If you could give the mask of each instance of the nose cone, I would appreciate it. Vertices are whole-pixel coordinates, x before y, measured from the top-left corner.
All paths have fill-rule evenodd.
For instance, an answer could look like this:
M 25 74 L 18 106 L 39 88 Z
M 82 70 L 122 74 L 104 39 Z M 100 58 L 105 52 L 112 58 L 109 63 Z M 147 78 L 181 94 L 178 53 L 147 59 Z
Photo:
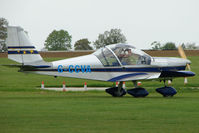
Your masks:
M 151 65 L 166 66 L 186 66 L 187 64 L 191 64 L 191 61 L 187 59 L 180 58 L 168 57 L 154 57 L 154 59 L 151 64 Z
M 186 64 L 184 65 L 191 64 L 191 61 L 187 59 L 179 58 L 178 61 L 180 64 Z
M 187 64 L 191 64 L 191 61 L 187 59 L 179 58 L 172 58 L 168 60 L 170 62 L 170 66 L 171 64 L 176 65 L 179 66 L 177 65 L 182 66 L 186 66 Z
M 191 61 L 187 59 L 184 59 L 185 63 L 187 64 L 191 64 Z

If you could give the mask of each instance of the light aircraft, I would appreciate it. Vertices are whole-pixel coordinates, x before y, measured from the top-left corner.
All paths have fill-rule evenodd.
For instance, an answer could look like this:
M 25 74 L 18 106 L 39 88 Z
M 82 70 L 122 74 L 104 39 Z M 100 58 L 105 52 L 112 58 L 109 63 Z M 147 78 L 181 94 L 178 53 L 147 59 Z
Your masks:
M 135 97 L 144 97 L 149 94 L 146 89 L 137 86 L 137 81 L 148 80 L 155 80 L 164 81 L 164 85 L 164 87 L 158 88 L 155 90 L 166 97 L 175 95 L 177 93 L 175 88 L 166 86 L 165 81 L 170 80 L 174 78 L 181 77 L 188 77 L 196 75 L 190 71 L 185 71 L 187 65 L 191 63 L 189 60 L 181 58 L 163 57 L 152 57 L 144 52 L 128 44 L 115 44 L 106 46 L 89 55 L 77 57 L 50 62 L 45 62 L 30 41 L 29 38 L 22 28 L 20 27 L 9 26 L 7 32 L 8 30 L 8 36 L 6 41 L 8 48 L 8 58 L 22 64 L 16 66 L 20 67 L 20 72 L 33 73 L 46 75 L 67 77 L 87 79 L 114 82 L 119 82 L 118 87 L 113 87 L 106 89 L 106 92 L 110 94 L 115 97 L 121 97 L 127 93 Z M 123 81 L 133 81 L 135 88 L 126 91 L 122 86 Z

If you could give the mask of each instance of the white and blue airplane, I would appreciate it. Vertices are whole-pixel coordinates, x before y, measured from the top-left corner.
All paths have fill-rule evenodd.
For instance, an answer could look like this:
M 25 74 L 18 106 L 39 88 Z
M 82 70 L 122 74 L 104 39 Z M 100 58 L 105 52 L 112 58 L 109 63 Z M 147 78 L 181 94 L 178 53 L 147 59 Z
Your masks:
M 137 86 L 137 81 L 148 80 L 157 80 L 162 81 L 171 80 L 178 77 L 188 77 L 196 75 L 190 71 L 185 71 L 187 65 L 191 63 L 189 60 L 180 58 L 162 57 L 152 57 L 144 52 L 135 48 L 129 44 L 115 44 L 106 46 L 89 55 L 77 57 L 50 62 L 45 62 L 40 55 L 33 45 L 30 41 L 29 38 L 22 28 L 20 27 L 9 26 L 7 32 L 8 30 L 8 36 L 6 41 L 8 48 L 8 58 L 22 64 L 17 66 L 20 67 L 20 72 L 41 74 L 46 75 L 68 77 L 85 79 L 106 81 L 113 82 L 119 82 L 118 87 L 113 87 L 106 89 L 106 92 L 113 96 L 118 97 L 125 95 L 127 91 L 127 93 L 135 97 L 144 97 L 148 95 L 148 93 L 146 89 Z M 159 88 L 155 90 L 164 96 L 172 96 L 177 93 L 174 87 L 169 87 L 164 84 L 166 86 Z M 133 81 L 135 88 L 126 91 L 122 86 L 123 81 Z

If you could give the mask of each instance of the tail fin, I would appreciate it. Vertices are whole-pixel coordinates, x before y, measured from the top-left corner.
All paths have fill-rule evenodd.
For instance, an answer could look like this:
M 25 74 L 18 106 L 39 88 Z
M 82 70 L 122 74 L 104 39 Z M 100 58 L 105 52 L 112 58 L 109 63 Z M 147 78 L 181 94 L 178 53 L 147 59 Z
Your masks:
M 21 27 L 17 27 L 9 26 L 8 25 L 7 32 L 8 33 L 6 41 L 8 49 L 8 58 L 22 64 L 26 65 L 40 62 L 44 62 L 42 58 L 38 52 L 35 48 L 30 41 L 28 36 L 25 32 Z

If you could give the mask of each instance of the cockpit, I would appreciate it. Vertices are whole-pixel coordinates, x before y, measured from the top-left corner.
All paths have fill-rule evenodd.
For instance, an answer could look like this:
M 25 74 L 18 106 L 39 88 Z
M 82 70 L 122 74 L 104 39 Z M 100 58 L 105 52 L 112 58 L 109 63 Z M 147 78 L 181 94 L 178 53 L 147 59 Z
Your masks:
M 94 54 L 101 62 L 104 66 L 117 66 L 134 65 L 150 65 L 151 61 L 151 57 L 149 55 L 142 51 L 137 49 L 134 47 L 128 44 L 112 44 L 114 45 L 109 45 L 94 52 Z

